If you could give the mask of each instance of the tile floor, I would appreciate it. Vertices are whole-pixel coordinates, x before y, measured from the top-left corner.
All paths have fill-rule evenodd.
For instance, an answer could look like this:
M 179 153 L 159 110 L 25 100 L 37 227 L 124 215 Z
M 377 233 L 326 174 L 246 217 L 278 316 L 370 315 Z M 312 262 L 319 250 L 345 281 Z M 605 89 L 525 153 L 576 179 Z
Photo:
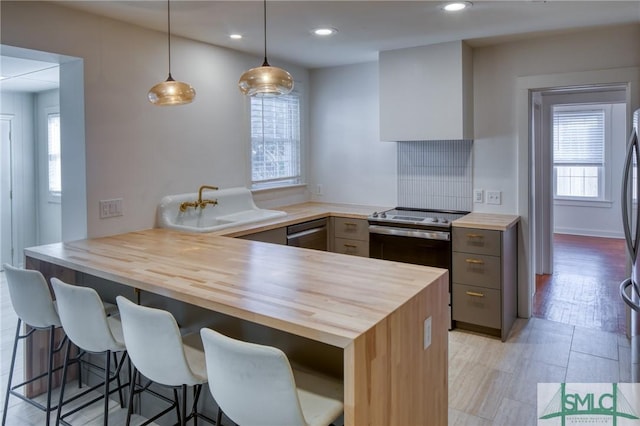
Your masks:
M 629 362 L 630 352 L 626 338 L 618 334 L 555 322 L 544 319 L 533 318 L 528 320 L 518 319 L 508 340 L 503 343 L 499 339 L 457 330 L 449 332 L 449 425 L 496 425 L 523 426 L 536 424 L 536 384 L 540 382 L 622 382 L 630 380 Z M 3 402 L 16 320 L 9 299 L 4 280 L 4 274 L 0 272 L 0 398 Z M 10 398 L 7 426 L 39 426 L 44 424 L 42 413 L 16 398 Z M 73 425 L 102 425 L 101 409 L 98 403 L 95 409 L 85 411 L 70 420 Z M 124 412 L 114 400 L 110 416 L 110 424 L 119 425 L 124 424 Z M 18 366 L 18 378 L 22 373 L 22 367 Z

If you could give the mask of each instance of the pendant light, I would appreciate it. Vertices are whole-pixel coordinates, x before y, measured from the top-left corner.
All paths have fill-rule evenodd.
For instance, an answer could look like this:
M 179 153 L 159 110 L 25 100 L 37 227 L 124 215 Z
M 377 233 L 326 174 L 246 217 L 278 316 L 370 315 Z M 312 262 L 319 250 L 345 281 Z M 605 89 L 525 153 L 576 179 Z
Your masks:
M 195 91 L 193 87 L 187 83 L 174 80 L 171 74 L 171 40 L 170 17 L 170 7 L 169 0 L 167 0 L 168 44 L 168 64 L 169 68 L 168 77 L 166 81 L 154 85 L 148 92 L 148 99 L 152 104 L 160 106 L 170 106 L 187 104 L 192 102 L 195 97 Z
M 264 12 L 264 61 L 262 66 L 250 69 L 242 74 L 238 84 L 240 91 L 245 95 L 263 97 L 269 97 L 285 95 L 292 91 L 294 84 L 293 78 L 286 70 L 276 67 L 271 66 L 268 62 L 267 57 L 267 35 L 266 0 L 263 0 Z

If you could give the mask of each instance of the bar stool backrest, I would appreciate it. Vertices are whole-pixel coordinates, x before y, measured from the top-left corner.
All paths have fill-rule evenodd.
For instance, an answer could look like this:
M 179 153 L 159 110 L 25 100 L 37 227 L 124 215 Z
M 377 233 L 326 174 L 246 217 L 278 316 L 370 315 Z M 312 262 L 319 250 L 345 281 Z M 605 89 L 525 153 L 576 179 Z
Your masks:
M 86 351 L 96 353 L 108 351 L 116 352 L 124 350 L 124 343 L 116 340 L 107 321 L 107 317 L 103 303 L 96 290 L 88 287 L 67 284 L 56 278 L 52 278 L 51 283 L 55 293 L 60 317 L 65 333 L 74 344 Z
M 303 426 L 307 424 L 303 415 L 298 396 L 294 377 L 288 359 L 284 353 L 278 348 L 245 342 L 230 338 L 210 329 L 202 328 L 201 332 L 205 353 L 210 391 L 224 413 L 239 425 L 255 425 L 268 426 L 291 425 Z
M 203 383 L 202 378 L 195 375 L 189 366 L 185 353 L 180 330 L 174 317 L 169 311 L 138 305 L 120 295 L 116 299 L 121 316 L 124 338 L 131 361 L 142 374 L 154 382 L 169 386 L 178 386 L 182 385 L 193 386 Z
M 10 296 L 13 307 L 18 317 L 24 322 L 34 328 L 47 328 L 53 326 L 60 326 L 61 322 L 55 307 L 49 287 L 44 277 L 39 271 L 16 268 L 5 263 L 4 267 Z

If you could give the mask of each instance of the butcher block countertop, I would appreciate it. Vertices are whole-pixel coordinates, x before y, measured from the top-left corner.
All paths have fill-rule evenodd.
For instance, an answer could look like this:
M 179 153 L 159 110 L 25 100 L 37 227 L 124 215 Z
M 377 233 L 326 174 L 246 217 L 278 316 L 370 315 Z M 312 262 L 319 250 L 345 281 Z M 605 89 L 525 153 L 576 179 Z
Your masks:
M 90 275 L 136 289 L 138 294 L 153 293 L 203 308 L 213 315 L 220 313 L 286 334 L 288 343 L 294 346 L 300 337 L 338 350 L 344 386 L 344 426 L 403 424 L 427 426 L 447 425 L 448 412 L 448 321 L 449 279 L 447 270 L 240 239 L 228 237 L 250 234 L 320 217 L 337 216 L 365 219 L 373 211 L 372 207 L 305 203 L 283 208 L 289 216 L 267 222 L 226 229 L 216 235 L 179 232 L 166 229 L 151 229 L 106 237 L 46 245 L 24 249 L 28 267 L 40 270 L 48 278 L 55 276 L 73 283 Z M 39 355 L 42 350 L 26 349 L 27 371 L 40 372 L 32 366 L 45 365 Z M 307 360 L 321 370 L 328 359 L 311 355 Z M 302 351 L 290 353 L 299 358 L 307 355 Z M 36 349 L 47 347 L 44 339 Z
M 386 317 L 431 283 L 446 274 L 445 270 L 271 244 L 242 240 L 207 234 L 195 234 L 162 229 L 150 229 L 120 235 L 33 247 L 25 250 L 26 256 L 48 262 L 143 290 L 148 291 L 323 342 L 334 346 L 343 347 Z
M 336 216 L 357 219 L 365 219 L 375 211 L 384 211 L 392 207 L 367 206 L 346 204 L 307 202 L 298 204 L 276 208 L 276 210 L 286 211 L 287 216 L 279 217 L 274 219 L 228 228 L 215 232 L 215 234 L 233 237 L 238 237 L 250 234 L 273 229 L 310 220 L 326 217 Z
M 520 219 L 517 215 L 492 214 L 486 213 L 471 213 L 463 217 L 452 222 L 452 227 L 459 227 L 492 230 L 505 231 L 518 223 Z

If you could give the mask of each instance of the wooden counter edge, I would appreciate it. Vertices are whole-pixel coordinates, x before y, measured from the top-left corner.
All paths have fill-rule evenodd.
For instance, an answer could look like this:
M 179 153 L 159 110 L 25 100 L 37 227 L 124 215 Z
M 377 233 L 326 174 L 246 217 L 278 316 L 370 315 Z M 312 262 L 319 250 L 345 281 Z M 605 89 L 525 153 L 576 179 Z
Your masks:
M 516 215 L 491 214 L 487 213 L 471 213 L 461 218 L 453 221 L 451 226 L 462 228 L 470 228 L 492 230 L 505 231 L 516 225 L 520 220 L 520 216 Z

